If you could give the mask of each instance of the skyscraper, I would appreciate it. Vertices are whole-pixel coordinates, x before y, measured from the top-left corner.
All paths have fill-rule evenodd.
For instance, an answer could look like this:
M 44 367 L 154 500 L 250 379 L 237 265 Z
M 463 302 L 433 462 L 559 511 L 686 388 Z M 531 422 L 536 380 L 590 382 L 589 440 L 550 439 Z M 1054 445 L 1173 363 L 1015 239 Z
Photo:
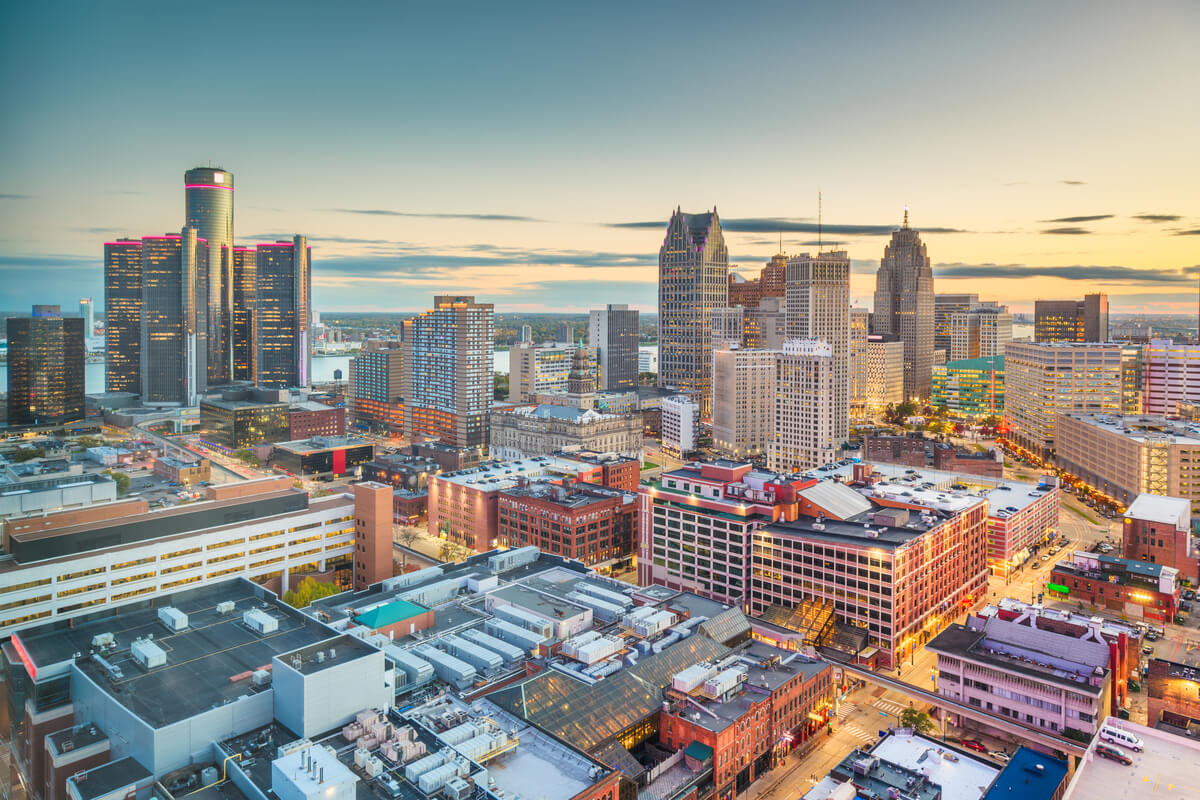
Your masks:
M 834 428 L 834 418 L 830 411 L 834 395 L 833 376 L 835 362 L 832 344 L 816 340 L 787 340 L 777 358 L 775 399 L 774 436 L 768 445 L 767 462 L 769 470 L 788 472 L 809 470 L 836 460 L 842 441 L 837 438 Z
M 404 321 L 404 431 L 410 438 L 429 437 L 454 446 L 485 449 L 488 445 L 489 437 L 488 415 L 493 397 L 494 305 L 476 303 L 474 296 L 434 296 L 434 308 Z
M 257 381 L 256 314 L 257 286 L 256 249 L 247 247 L 234 247 L 232 254 L 233 301 L 232 308 L 232 353 L 233 361 L 231 379 L 237 381 Z
M 824 405 L 831 416 L 829 429 L 838 447 L 848 438 L 848 400 L 850 323 L 849 318 L 849 287 L 850 261 L 847 251 L 839 250 L 810 255 L 806 253 L 788 259 L 786 278 L 786 323 L 788 339 L 820 340 L 829 344 L 832 352 L 832 395 Z
M 197 309 L 199 277 L 206 270 L 208 259 L 207 243 L 198 238 L 195 228 L 183 227 L 181 234 L 142 237 L 139 370 L 143 403 L 191 406 L 197 405 L 197 394 L 207 387 L 202 357 L 203 341 L 199 335 L 199 322 L 205 314 Z
M 367 339 L 357 356 L 349 361 L 349 384 L 353 421 L 376 429 L 381 429 L 390 435 L 403 433 L 404 411 L 404 360 L 403 343 L 397 339 Z
M 659 362 L 658 385 L 694 394 L 699 400 L 701 417 L 708 417 L 711 411 L 712 349 L 712 310 L 728 306 L 728 253 L 716 210 L 699 214 L 686 214 L 677 209 L 669 221 L 659 260 Z
M 857 419 L 867 416 L 868 374 L 868 357 L 869 313 L 865 308 L 851 307 L 849 311 L 849 339 L 848 362 L 848 401 L 850 415 Z
M 936 294 L 934 300 L 934 348 L 946 351 L 949 357 L 952 342 L 951 323 L 951 317 L 954 313 L 967 311 L 979 304 L 979 294 L 959 294 Z
M 8 350 L 8 422 L 10 426 L 51 425 L 82 419 L 84 415 L 84 319 L 63 319 L 58 305 L 34 305 L 31 318 L 9 318 L 7 322 Z
M 141 345 L 140 322 L 142 299 L 142 241 L 135 239 L 122 239 L 104 243 L 105 273 L 105 391 L 141 393 L 140 349 Z
M 589 343 L 596 353 L 598 372 L 598 389 L 610 391 L 633 389 L 637 387 L 640 317 L 638 310 L 629 308 L 628 304 L 608 304 L 605 309 L 594 309 L 589 312 Z
M 1036 342 L 1109 342 L 1108 298 L 1105 293 L 1088 294 L 1081 300 L 1035 300 L 1035 325 L 1034 336 Z
M 890 243 L 886 247 L 876 279 L 872 333 L 897 335 L 904 344 L 904 393 L 906 399 L 918 398 L 923 399 L 930 397 L 934 343 L 934 289 L 930 259 L 917 231 L 910 228 L 906 209 L 902 228 L 893 232 Z
M 976 306 L 967 311 L 956 312 L 951 315 L 951 347 L 946 356 L 951 360 L 958 360 L 1002 356 L 1008 343 L 1012 341 L 1012 316 L 1004 306 L 990 306 Z
M 84 319 L 84 333 L 85 339 L 94 335 L 95 323 L 94 303 L 92 298 L 81 298 L 79 302 L 80 317 Z
M 185 172 L 185 225 L 196 230 L 198 238 L 207 241 L 209 252 L 209 263 L 203 274 L 198 277 L 198 289 L 203 289 L 206 297 L 196 299 L 202 314 L 197 323 L 201 338 L 206 340 L 206 352 L 198 354 L 198 361 L 204 366 L 208 383 L 219 384 L 230 382 L 233 368 L 232 337 L 233 284 L 232 265 L 234 238 L 233 211 L 233 174 L 220 168 L 196 167 Z
M 256 320 L 255 341 L 259 385 L 266 387 L 304 387 L 309 385 L 311 373 L 311 344 L 309 330 L 311 315 L 311 251 L 304 236 L 296 235 L 292 240 L 258 245 L 255 257 L 256 284 L 255 315 Z

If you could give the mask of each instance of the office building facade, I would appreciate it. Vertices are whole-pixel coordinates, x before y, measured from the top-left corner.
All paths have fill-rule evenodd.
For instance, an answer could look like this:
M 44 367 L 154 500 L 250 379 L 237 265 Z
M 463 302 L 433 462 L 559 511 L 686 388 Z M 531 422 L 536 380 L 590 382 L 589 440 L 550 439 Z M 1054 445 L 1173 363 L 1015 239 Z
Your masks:
M 632 309 L 626 304 L 608 304 L 605 309 L 594 309 L 589 312 L 589 344 L 596 354 L 597 368 L 597 388 L 606 391 L 631 390 L 637 386 L 638 360 L 640 332 L 640 316 L 638 310 Z
M 235 381 L 258 381 L 256 337 L 257 317 L 257 275 L 256 266 L 257 250 L 249 247 L 233 247 L 232 252 L 232 309 L 231 348 L 232 366 L 231 379 Z
M 827 408 L 830 418 L 828 423 L 832 438 L 839 447 L 848 437 L 848 367 L 850 332 L 849 305 L 850 260 L 847 251 L 820 252 L 815 256 L 805 253 L 788 259 L 786 289 L 786 325 L 788 340 L 820 340 L 831 346 L 832 374 L 831 393 Z
M 141 341 L 140 331 L 142 272 L 142 241 L 135 239 L 122 239 L 104 243 L 105 272 L 105 391 L 141 393 L 140 353 Z
M 969 310 L 951 314 L 951 347 L 946 357 L 950 360 L 960 360 L 1003 356 L 1007 344 L 1012 341 L 1012 317 L 1006 307 L 978 306 Z
M 833 409 L 839 395 L 834 385 L 836 359 L 833 346 L 824 340 L 787 340 L 777 358 L 774 433 L 767 449 L 767 464 L 770 469 L 783 472 L 810 469 L 836 460 L 843 441 Z M 847 423 L 844 409 L 840 424 L 844 427 Z M 844 385 L 839 396 L 846 397 Z
M 311 252 L 305 237 L 297 235 L 292 240 L 258 245 L 255 257 L 256 283 L 256 327 L 255 338 L 258 384 L 267 387 L 306 387 L 311 381 Z
M 1155 339 L 1142 349 L 1143 391 L 1143 409 L 1146 414 L 1158 416 L 1176 416 L 1179 404 L 1192 405 L 1200 404 L 1200 344 L 1178 344 L 1169 339 Z
M 693 394 L 697 397 L 702 418 L 711 414 L 712 331 L 712 309 L 728 307 L 728 253 L 716 211 L 698 214 L 684 214 L 678 208 L 670 219 L 659 257 L 658 333 L 659 349 L 658 385 Z
M 928 399 L 931 389 L 934 342 L 934 288 L 930 259 L 917 231 L 908 226 L 907 210 L 902 228 L 893 232 L 890 243 L 886 247 L 876 279 L 872 333 L 897 336 L 904 344 L 904 399 Z
M 979 304 L 979 296 L 975 294 L 936 294 L 934 298 L 934 348 L 949 353 L 952 345 L 952 336 L 951 319 L 953 314 L 970 310 Z
M 637 494 L 632 492 L 584 483 L 557 484 L 543 481 L 535 481 L 501 491 L 498 497 L 497 517 L 499 543 L 506 547 L 536 546 L 543 552 L 576 560 L 593 567 L 603 567 L 631 557 L 635 552 L 637 540 Z
M 714 389 L 712 427 L 713 448 L 729 458 L 741 459 L 765 455 L 774 435 L 777 359 L 781 350 L 749 349 L 726 346 L 714 351 L 713 383 Z
M 1081 300 L 1035 300 L 1034 341 L 1039 342 L 1109 342 L 1109 316 L 1107 295 L 1103 293 L 1088 294 Z
M 142 402 L 147 405 L 195 406 L 199 394 L 207 388 L 206 355 L 206 339 L 203 331 L 204 311 L 196 309 L 197 298 L 203 298 L 202 279 L 207 268 L 209 253 L 207 243 L 198 238 L 195 228 L 184 227 L 179 235 L 149 236 L 142 239 L 142 297 L 140 321 L 140 366 Z
M 989 416 L 1002 415 L 1004 411 L 1004 380 L 1005 356 L 950 361 L 933 369 L 932 401 L 935 406 L 945 405 L 954 415 L 969 416 Z
M 509 388 L 508 401 L 513 402 L 533 402 L 540 393 L 566 392 L 574 355 L 578 345 L 573 343 L 554 343 L 536 344 L 532 342 L 519 342 L 509 350 Z
M 12 427 L 52 425 L 84 419 L 84 399 L 85 320 L 79 318 L 63 318 L 57 305 L 34 305 L 31 317 L 9 318 L 7 322 L 8 340 L 7 368 L 8 382 L 8 424 Z
M 1192 502 L 1187 498 L 1140 494 L 1123 513 L 1122 554 L 1124 558 L 1169 566 L 1179 571 L 1180 575 L 1194 585 L 1200 580 L 1200 544 L 1192 534 Z
M 198 167 L 185 171 L 185 226 L 196 229 L 197 237 L 208 243 L 209 258 L 197 285 L 204 287 L 205 294 L 196 296 L 197 311 L 204 316 L 198 322 L 198 327 L 206 336 L 207 352 L 198 357 L 205 365 L 207 380 L 215 385 L 228 383 L 232 374 L 233 310 L 234 182 L 232 173 L 219 168 Z
M 847 367 L 847 382 L 848 402 L 850 418 L 861 419 L 867 417 L 868 369 L 869 313 L 867 309 L 852 307 L 849 311 L 849 341 Z
M 1109 343 L 1014 343 L 1005 350 L 1005 421 L 1011 441 L 1040 458 L 1050 458 L 1056 447 L 1055 420 L 1058 415 L 1074 413 L 1092 414 L 1119 413 L 1121 407 L 1122 370 L 1120 345 Z
M 368 339 L 349 365 L 349 382 L 351 414 L 355 423 L 393 435 L 401 434 L 404 429 L 404 347 L 400 339 Z
M 904 401 L 904 344 L 898 340 L 885 338 L 877 335 L 869 335 L 867 345 L 866 407 L 869 414 L 877 413 L 892 405 L 898 405 Z
M 447 296 L 434 297 L 434 308 L 404 322 L 405 393 L 404 430 L 409 437 L 428 437 L 453 446 L 486 449 L 489 439 L 488 417 L 493 397 L 494 311 L 492 304 L 476 303 L 473 296 Z

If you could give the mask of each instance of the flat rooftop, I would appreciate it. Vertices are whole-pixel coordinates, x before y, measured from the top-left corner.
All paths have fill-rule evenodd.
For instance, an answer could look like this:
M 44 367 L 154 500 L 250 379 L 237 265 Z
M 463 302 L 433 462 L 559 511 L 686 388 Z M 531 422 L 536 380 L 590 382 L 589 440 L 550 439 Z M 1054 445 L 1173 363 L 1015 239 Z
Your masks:
M 565 509 L 578 509 L 609 502 L 615 498 L 624 498 L 630 501 L 636 498 L 636 494 L 593 484 L 577 484 L 566 491 L 562 486 L 543 481 L 536 481 L 523 487 L 519 486 L 504 490 L 505 496 L 532 498 L 545 500 Z
M 1091 426 L 1112 434 L 1118 435 L 1136 442 L 1143 443 L 1149 438 L 1161 439 L 1165 438 L 1169 443 L 1195 446 L 1200 445 L 1200 423 L 1172 420 L 1161 417 L 1138 416 L 1067 414 L 1071 417 Z
M 879 741 L 871 750 L 871 754 L 881 759 L 928 775 L 930 781 L 941 786 L 943 800 L 978 800 L 1000 772 L 999 768 L 970 755 L 964 750 L 953 750 L 943 743 L 928 737 L 894 732 Z M 955 760 L 942 757 L 942 753 L 949 750 L 956 756 Z
M 976 475 L 871 461 L 872 469 L 881 475 L 886 485 L 903 487 L 902 491 L 913 491 L 915 498 L 922 484 L 931 484 L 934 495 L 981 497 L 989 501 L 989 516 L 995 516 L 995 512 L 1002 509 L 1014 508 L 1019 512 L 1044 495 L 1038 484 Z M 854 465 L 835 464 L 819 468 L 811 473 L 816 477 L 833 477 L 846 482 L 852 479 Z M 965 490 L 955 490 L 950 487 L 957 484 L 967 486 Z
M 439 476 L 439 480 L 463 486 L 472 486 L 488 491 L 507 489 L 516 486 L 519 478 L 534 478 L 546 475 L 578 475 L 580 471 L 593 469 L 594 465 L 585 464 L 567 459 L 550 456 L 540 456 L 531 458 L 503 462 L 493 461 L 485 462 L 476 467 L 448 473 Z
M 819 538 L 834 543 L 865 545 L 890 549 L 895 549 L 907 544 L 920 536 L 928 530 L 928 526 L 914 527 L 894 527 L 868 522 L 826 520 L 818 523 L 816 519 L 802 517 L 792 522 L 781 521 L 768 525 L 765 529 L 774 535 L 783 536 L 794 535 Z
M 249 399 L 231 399 L 202 397 L 199 401 L 200 406 L 206 405 L 227 410 L 234 410 L 252 408 L 271 408 L 276 407 L 287 408 L 289 404 L 285 401 L 264 401 Z
M 308 439 L 277 443 L 272 446 L 276 449 L 280 449 L 301 455 L 332 450 L 372 445 L 368 440 L 350 436 L 332 436 L 330 437 L 315 437 Z
M 583 613 L 585 609 L 562 598 L 545 594 L 520 584 L 511 584 L 492 591 L 490 595 L 553 621 Z
M 337 633 L 280 602 L 264 590 L 243 579 L 234 579 L 157 597 L 154 601 L 120 607 L 118 614 L 110 611 L 72 620 L 70 625 L 58 622 L 28 629 L 13 636 L 38 670 L 64 671 L 72 665 L 128 710 L 153 727 L 160 728 L 255 691 L 247 678 L 231 682 L 231 678 L 270 665 L 273 658 L 338 638 Z M 149 638 L 166 653 L 166 665 L 146 670 L 135 662 L 129 650 L 133 641 Z M 243 612 L 252 608 L 261 610 L 278 621 L 278 631 L 261 636 L 242 624 Z M 112 634 L 116 645 L 104 653 L 104 659 L 121 671 L 119 677 L 88 657 L 95 635 Z M 178 633 L 170 632 L 158 619 L 158 609 L 171 606 L 188 615 L 188 628 Z M 227 615 L 216 612 L 217 603 L 233 600 L 236 609 Z M 337 641 L 324 646 L 340 647 L 351 655 L 351 646 Z
M 1096 756 L 1095 749 L 1098 739 L 1093 741 L 1070 782 L 1063 800 L 1141 800 L 1148 797 L 1185 800 L 1200 798 L 1200 744 L 1193 739 L 1110 717 L 1104 723 L 1126 729 L 1145 743 L 1145 752 L 1137 753 L 1128 748 L 1121 748 L 1134 761 L 1130 767 Z
M 151 781 L 154 776 L 133 757 L 125 757 L 88 770 L 83 773 L 83 780 L 76 776 L 70 778 L 82 800 L 93 800 L 132 785 Z

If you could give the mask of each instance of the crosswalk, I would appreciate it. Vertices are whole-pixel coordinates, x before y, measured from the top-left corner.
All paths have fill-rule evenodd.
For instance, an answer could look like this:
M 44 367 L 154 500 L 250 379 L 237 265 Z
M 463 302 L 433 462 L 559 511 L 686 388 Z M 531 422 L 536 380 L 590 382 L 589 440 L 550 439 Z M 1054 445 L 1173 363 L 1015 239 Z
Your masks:
M 895 715 L 901 714 L 907 707 L 907 706 L 891 701 L 882 699 L 878 699 L 873 702 L 873 706 L 879 710 Z
M 856 704 L 852 703 L 842 703 L 835 714 L 840 722 L 844 722 L 847 717 L 854 712 L 857 708 Z
M 877 733 L 866 731 L 854 723 L 842 725 L 841 730 L 849 734 L 854 738 L 859 740 L 865 744 L 876 741 L 878 737 Z

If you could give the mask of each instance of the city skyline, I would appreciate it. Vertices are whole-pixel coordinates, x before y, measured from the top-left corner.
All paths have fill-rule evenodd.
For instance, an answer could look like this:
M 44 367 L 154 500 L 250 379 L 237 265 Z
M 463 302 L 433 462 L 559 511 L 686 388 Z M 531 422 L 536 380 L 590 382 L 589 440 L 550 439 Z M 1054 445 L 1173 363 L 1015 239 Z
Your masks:
M 179 228 L 179 171 L 207 162 L 238 174 L 238 245 L 251 245 L 301 233 L 320 249 L 313 265 L 314 308 L 419 311 L 433 290 L 475 294 L 504 311 L 560 310 L 583 313 L 600 301 L 655 311 L 657 248 L 671 210 L 718 208 L 734 266 L 751 276 L 778 250 L 816 252 L 817 190 L 824 192 L 823 242 L 850 252 L 852 299 L 868 307 L 883 247 L 907 207 L 929 250 L 938 292 L 974 291 L 1028 314 L 1035 300 L 1107 291 L 1114 312 L 1191 313 L 1195 308 L 1200 167 L 1192 155 L 1200 111 L 1177 100 L 1200 71 L 1189 34 L 1200 21 L 1195 5 L 1159 5 L 1151 16 L 1131 7 L 1064 4 L 1037 8 L 1038 26 L 1009 9 L 966 8 L 935 15 L 873 5 L 867 12 L 747 9 L 714 25 L 711 15 L 629 7 L 625 14 L 480 9 L 466 34 L 438 8 L 380 12 L 371 26 L 316 5 L 296 17 L 294 36 L 267 43 L 255 33 L 276 23 L 270 10 L 237 8 L 208 80 L 196 86 L 166 53 L 181 16 L 84 7 L 68 18 L 49 20 L 38 6 L 13 9 L 4 37 L 8 97 L 23 113 L 0 127 L 0 144 L 10 156 L 0 168 L 0 264 L 7 310 L 102 295 L 103 241 Z M 128 114 L 129 103 L 184 87 L 201 107 L 220 98 L 231 110 L 293 104 L 310 124 L 284 130 L 273 114 L 252 114 L 226 130 L 185 125 L 181 116 Z M 681 76 L 706 75 L 716 116 L 695 132 L 653 120 Z M 140 46 L 92 61 L 94 41 L 115 30 Z M 719 47 L 770 54 L 712 64 L 707 54 Z M 303 68 L 282 54 L 319 47 L 330 56 Z M 597 34 L 584 41 L 563 34 L 582 23 Z M 813 77 L 811 64 L 842 63 L 843 68 Z

